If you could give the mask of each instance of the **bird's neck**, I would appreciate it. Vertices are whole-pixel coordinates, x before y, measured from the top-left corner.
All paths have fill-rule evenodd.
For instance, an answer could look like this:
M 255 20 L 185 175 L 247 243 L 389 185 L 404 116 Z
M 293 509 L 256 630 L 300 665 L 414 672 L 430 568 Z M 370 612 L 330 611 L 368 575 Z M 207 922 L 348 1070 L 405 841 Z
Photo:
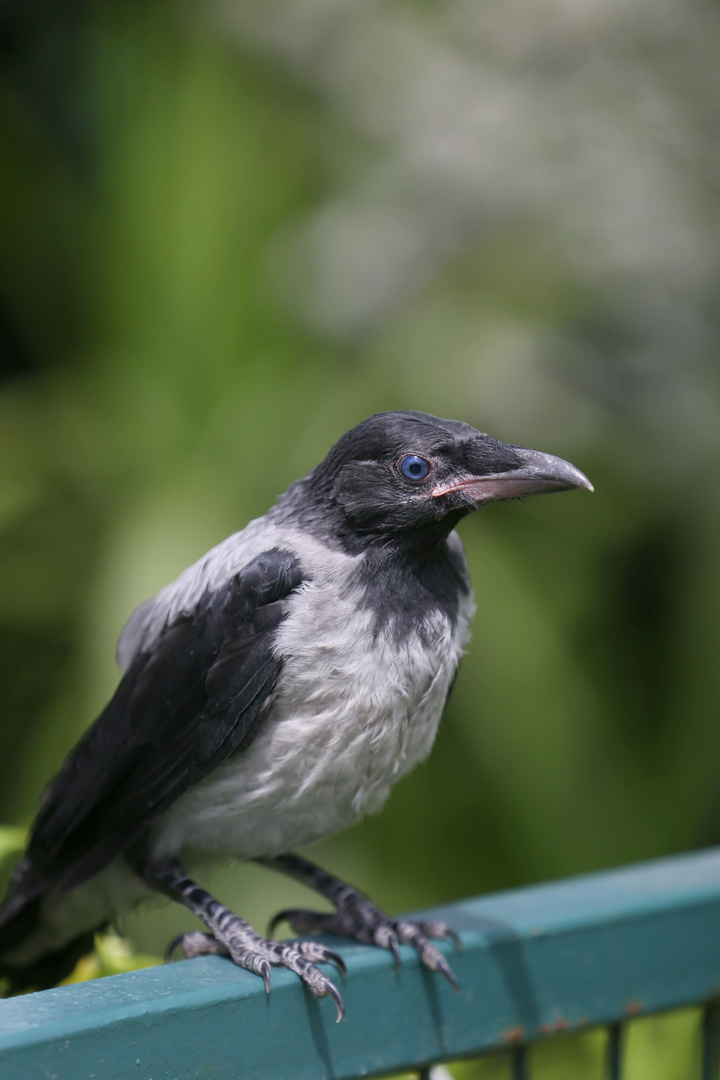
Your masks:
M 437 626 L 432 617 L 441 613 L 454 628 L 459 617 L 463 600 L 471 591 L 462 546 L 448 543 L 447 534 L 438 533 L 427 538 L 425 544 L 380 543 L 368 545 L 357 571 L 357 579 L 364 589 L 366 605 L 374 612 L 376 633 L 386 629 L 399 640 L 406 640 L 410 633 L 425 634 L 427 628 Z

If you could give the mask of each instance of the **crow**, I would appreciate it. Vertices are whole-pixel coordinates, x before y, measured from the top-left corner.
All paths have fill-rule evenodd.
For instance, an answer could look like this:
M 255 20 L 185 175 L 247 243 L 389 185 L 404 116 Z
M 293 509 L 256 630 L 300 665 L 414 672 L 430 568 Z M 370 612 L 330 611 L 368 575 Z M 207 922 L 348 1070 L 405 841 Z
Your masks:
M 175 939 L 186 957 L 218 953 L 262 977 L 269 991 L 271 964 L 294 970 L 316 997 L 332 996 L 341 1019 L 345 1008 L 337 988 L 318 965 L 331 962 L 344 974 L 341 956 L 311 936 L 282 943 L 264 938 L 188 876 L 213 858 L 252 860 L 290 875 L 331 901 L 333 913 L 290 909 L 279 914 L 299 934 L 336 933 L 398 952 L 399 942 L 414 946 L 424 964 L 458 986 L 449 964 L 433 941 L 457 936 L 441 921 L 418 923 L 384 914 L 363 894 L 293 852 L 380 810 L 393 785 L 428 755 L 470 631 L 475 606 L 465 553 L 455 528 L 461 519 L 488 501 L 593 486 L 581 472 L 561 458 L 501 442 L 467 425 L 418 412 L 396 411 L 373 415 L 343 435 L 320 464 L 288 489 L 267 513 L 221 543 L 132 614 L 119 639 L 118 660 L 124 673 L 109 704 L 72 750 L 44 794 L 25 853 L 15 868 L 0 913 L 0 972 L 11 992 L 55 985 L 93 945 L 93 935 L 154 892 L 185 905 L 206 927 Z

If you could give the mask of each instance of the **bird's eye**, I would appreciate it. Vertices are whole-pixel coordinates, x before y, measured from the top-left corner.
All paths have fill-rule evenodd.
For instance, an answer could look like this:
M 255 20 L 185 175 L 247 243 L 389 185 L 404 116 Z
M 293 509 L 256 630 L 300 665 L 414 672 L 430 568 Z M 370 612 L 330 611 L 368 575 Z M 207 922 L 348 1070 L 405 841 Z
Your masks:
M 406 455 L 399 463 L 400 470 L 403 476 L 408 479 L 414 481 L 420 481 L 426 478 L 430 471 L 430 463 L 425 459 L 417 455 Z

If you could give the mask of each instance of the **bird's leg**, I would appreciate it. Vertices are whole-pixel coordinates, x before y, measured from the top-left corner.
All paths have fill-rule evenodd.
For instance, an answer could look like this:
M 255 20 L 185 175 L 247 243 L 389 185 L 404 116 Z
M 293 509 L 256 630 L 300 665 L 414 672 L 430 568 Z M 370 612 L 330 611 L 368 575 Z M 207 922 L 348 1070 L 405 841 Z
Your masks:
M 167 953 L 167 960 L 180 945 L 186 957 L 213 954 L 228 956 L 239 966 L 261 976 L 269 993 L 271 965 L 284 967 L 295 972 L 317 998 L 332 996 L 338 1010 L 338 1021 L 344 1014 L 344 1004 L 336 986 L 314 965 L 327 962 L 335 964 L 341 974 L 345 974 L 344 962 L 336 953 L 314 941 L 277 942 L 263 938 L 255 932 L 252 926 L 218 902 L 214 897 L 187 876 L 178 862 L 174 861 L 145 863 L 141 870 L 142 879 L 186 907 L 205 923 L 210 933 L 193 932 L 181 935 L 170 944 Z
M 415 948 L 425 966 L 444 975 L 455 990 L 460 989 L 455 976 L 441 952 L 433 945 L 431 939 L 451 939 L 459 949 L 461 945 L 458 935 L 442 921 L 436 920 L 421 922 L 393 918 L 375 906 L 363 893 L 301 857 L 289 853 L 278 857 L 257 859 L 261 864 L 288 874 L 328 899 L 337 909 L 332 913 L 322 913 L 300 909 L 284 910 L 274 917 L 269 928 L 270 934 L 278 922 L 286 920 L 295 931 L 302 934 L 318 931 L 346 936 L 363 943 L 373 944 L 390 949 L 399 968 L 400 964 L 398 945 L 403 942 Z

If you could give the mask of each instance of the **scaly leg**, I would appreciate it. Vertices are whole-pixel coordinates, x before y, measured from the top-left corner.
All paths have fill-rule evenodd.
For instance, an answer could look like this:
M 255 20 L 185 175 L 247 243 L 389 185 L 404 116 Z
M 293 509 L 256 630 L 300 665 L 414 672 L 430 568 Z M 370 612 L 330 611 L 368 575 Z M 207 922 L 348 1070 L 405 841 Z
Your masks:
M 284 910 L 273 918 L 269 930 L 270 934 L 278 922 L 286 920 L 295 932 L 303 934 L 318 931 L 346 936 L 363 943 L 378 945 L 391 951 L 399 968 L 400 964 L 398 945 L 402 943 L 413 946 L 427 967 L 444 975 L 456 991 L 460 989 L 454 974 L 444 957 L 429 939 L 451 939 L 459 949 L 461 945 L 458 935 L 443 922 L 435 920 L 419 923 L 404 919 L 394 919 L 375 906 L 364 894 L 299 856 L 291 853 L 277 857 L 255 860 L 261 864 L 286 873 L 327 898 L 336 908 L 335 913 L 322 913 L 300 909 Z
M 168 959 L 179 945 L 187 958 L 208 954 L 228 955 L 236 964 L 262 977 L 267 993 L 270 989 L 270 965 L 281 966 L 295 972 L 318 998 L 330 995 L 336 1003 L 339 1021 L 344 1016 L 344 1004 L 336 986 L 314 965 L 327 962 L 333 963 L 344 976 L 345 968 L 342 959 L 331 950 L 313 941 L 278 942 L 262 938 L 247 922 L 232 913 L 186 875 L 177 861 L 147 864 L 142 869 L 143 879 L 189 909 L 205 923 L 211 933 L 193 932 L 181 935 L 172 942 L 168 950 Z

